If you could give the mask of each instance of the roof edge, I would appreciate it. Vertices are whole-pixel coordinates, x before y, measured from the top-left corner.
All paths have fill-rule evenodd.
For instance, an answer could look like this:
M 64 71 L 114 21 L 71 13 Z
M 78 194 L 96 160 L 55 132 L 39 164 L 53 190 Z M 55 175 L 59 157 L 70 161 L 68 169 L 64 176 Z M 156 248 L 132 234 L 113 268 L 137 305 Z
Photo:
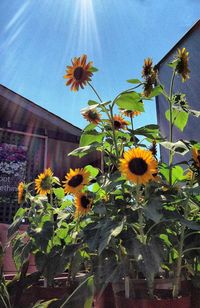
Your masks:
M 156 65 L 156 67 L 160 68 L 159 67 L 161 63 L 162 65 L 162 61 L 163 63 L 167 57 L 171 54 L 171 52 L 179 46 L 181 42 L 185 40 L 190 33 L 194 31 L 197 27 L 200 27 L 200 19 L 196 21 L 193 25 L 182 37 L 167 53 Z
M 40 110 L 44 113 L 44 112 L 50 116 L 55 118 L 59 121 L 63 122 L 65 124 L 72 126 L 76 129 L 81 132 L 82 130 L 82 129 L 65 120 L 59 116 L 50 111 L 49 111 L 43 107 L 37 104 L 23 96 L 10 89 L 5 86 L 1 84 L 0 83 L 0 88 L 4 88 L 6 91 L 10 92 L 20 98 L 24 101 L 29 104 L 34 108 L 36 108 Z M 15 101 L 15 103 L 19 103 L 17 102 Z

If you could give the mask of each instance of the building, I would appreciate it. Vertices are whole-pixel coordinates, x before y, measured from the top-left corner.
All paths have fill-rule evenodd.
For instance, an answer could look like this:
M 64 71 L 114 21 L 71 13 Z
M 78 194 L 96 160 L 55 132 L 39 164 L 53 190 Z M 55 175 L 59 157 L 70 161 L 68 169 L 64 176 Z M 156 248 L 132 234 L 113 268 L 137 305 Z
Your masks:
M 54 174 L 62 180 L 69 168 L 75 168 L 82 167 L 88 163 L 96 167 L 99 163 L 99 154 L 94 152 L 80 159 L 77 157 L 66 155 L 79 146 L 79 141 L 81 133 L 81 129 L 71 124 L 27 99 L 5 87 L 0 84 L 0 222 L 10 222 L 17 207 L 16 199 L 17 195 L 17 186 L 20 181 L 31 181 L 41 172 L 46 168 L 49 167 L 53 170 Z
M 160 61 L 157 65 L 159 72 L 159 78 L 160 82 L 164 85 L 166 90 L 169 91 L 171 75 L 172 75 L 172 70 L 167 64 L 173 61 L 174 56 L 177 52 L 177 49 L 185 47 L 189 53 L 189 60 L 190 78 L 187 82 L 183 83 L 180 77 L 175 79 L 174 88 L 175 92 L 182 92 L 186 94 L 187 101 L 192 109 L 196 110 L 200 110 L 200 62 L 199 58 L 200 50 L 200 20 L 198 20 L 193 26 L 177 43 Z M 181 139 L 192 140 L 200 140 L 199 132 L 200 126 L 200 119 L 196 117 L 190 115 L 188 122 L 183 132 L 179 131 L 175 126 L 173 130 L 174 141 L 177 141 Z M 167 137 L 168 139 L 169 131 L 169 124 L 165 117 L 165 112 L 169 107 L 167 102 L 161 94 L 156 99 L 157 117 L 161 132 L 162 136 Z M 161 160 L 168 162 L 168 152 L 161 146 Z M 181 156 L 177 154 L 176 161 L 183 160 Z

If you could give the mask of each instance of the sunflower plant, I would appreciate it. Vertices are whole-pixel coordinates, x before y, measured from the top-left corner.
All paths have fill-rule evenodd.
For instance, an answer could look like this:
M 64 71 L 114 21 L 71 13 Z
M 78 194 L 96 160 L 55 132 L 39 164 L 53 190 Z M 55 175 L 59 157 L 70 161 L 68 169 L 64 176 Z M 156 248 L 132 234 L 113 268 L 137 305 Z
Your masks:
M 184 94 L 174 92 L 174 79 L 181 77 L 184 83 L 189 77 L 188 52 L 184 48 L 179 50 L 174 59 L 169 65 L 172 69 L 172 75 L 169 93 L 159 81 L 157 69 L 150 58 L 145 59 L 142 70 L 141 79 L 131 79 L 127 81 L 133 86 L 118 94 L 114 99 L 104 102 L 101 97 L 91 83 L 91 78 L 96 70 L 91 62 L 87 62 L 87 56 L 72 59 L 72 66 L 67 67 L 65 78 L 69 79 L 66 85 L 71 85 L 71 90 L 77 90 L 88 85 L 97 97 L 97 101 L 93 99 L 88 101 L 88 106 L 81 110 L 81 114 L 89 123 L 83 130 L 80 141 L 80 147 L 69 154 L 82 157 L 93 151 L 101 152 L 101 166 L 92 182 L 83 181 L 84 176 L 80 172 L 75 175 L 78 182 L 85 183 L 81 193 L 70 188 L 66 190 L 73 195 L 78 208 L 84 208 L 76 216 L 87 222 L 81 232 L 82 240 L 87 246 L 90 252 L 92 267 L 95 274 L 96 283 L 103 284 L 116 281 L 123 278 L 125 282 L 125 296 L 130 297 L 130 278 L 135 278 L 141 276 L 146 278 L 149 296 L 154 298 L 154 277 L 164 277 L 166 273 L 173 276 L 173 297 L 177 297 L 180 293 L 180 283 L 183 270 L 191 268 L 187 255 L 191 251 L 199 249 L 199 244 L 188 248 L 186 239 L 194 234 L 198 236 L 200 228 L 199 219 L 199 201 L 200 195 L 199 184 L 200 148 L 196 141 L 174 140 L 173 131 L 175 125 L 181 132 L 186 125 L 189 115 L 199 116 L 199 112 L 191 109 Z M 135 117 L 141 117 L 145 109 L 144 101 L 150 102 L 157 95 L 163 95 L 169 107 L 165 114 L 169 124 L 169 138 L 162 138 L 158 125 L 150 124 L 137 128 L 134 124 Z M 169 155 L 169 162 L 159 162 L 157 155 L 157 144 L 165 148 Z M 187 154 L 183 163 L 174 163 L 174 157 Z M 66 188 L 70 180 L 70 175 L 66 183 Z M 192 271 L 185 271 L 190 275 Z
M 83 188 L 83 186 L 89 182 L 89 171 L 83 169 L 70 170 L 66 175 L 65 181 L 63 181 L 63 186 L 59 179 L 55 177 L 51 169 L 48 168 L 36 178 L 34 182 L 28 184 L 24 183 L 19 183 L 18 190 L 18 198 L 19 208 L 9 229 L 9 239 L 11 240 L 13 249 L 13 255 L 17 270 L 21 272 L 24 267 L 28 262 L 30 254 L 34 255 L 36 267 L 38 272 L 37 279 L 44 277 L 46 281 L 47 285 L 54 285 L 54 278 L 64 271 L 68 271 L 68 286 L 73 289 L 76 285 L 76 275 L 79 269 L 83 270 L 88 259 L 88 254 L 79 239 L 79 232 L 83 226 L 79 220 L 73 218 L 77 216 L 77 212 L 86 214 L 87 198 L 82 194 L 76 202 L 76 207 L 74 207 L 71 199 L 68 193 L 77 192 Z M 22 232 L 20 228 L 24 224 L 28 227 Z M 80 200 L 82 200 L 84 206 L 83 208 Z

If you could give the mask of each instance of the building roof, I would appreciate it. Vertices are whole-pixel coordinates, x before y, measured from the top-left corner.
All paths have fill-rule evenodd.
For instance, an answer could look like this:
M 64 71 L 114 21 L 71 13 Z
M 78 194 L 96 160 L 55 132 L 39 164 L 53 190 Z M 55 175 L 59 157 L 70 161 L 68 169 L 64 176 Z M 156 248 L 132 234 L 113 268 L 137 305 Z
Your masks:
M 186 38 L 192 34 L 190 33 L 192 33 L 198 28 L 200 28 L 200 18 L 183 36 L 167 53 L 156 65 L 159 69 L 160 64 L 165 61 L 168 57 L 169 56 L 175 51 L 173 50 L 176 50 L 185 39 L 188 39 Z
M 0 119 L 14 121 L 19 123 L 31 125 L 46 129 L 50 128 L 51 129 L 53 128 L 60 132 L 67 132 L 73 135 L 80 136 L 81 134 L 81 129 L 66 121 L 60 117 L 31 101 L 0 84 L 0 102 L 1 106 L 0 111 Z M 20 106 L 24 112 L 18 111 Z M 28 116 L 29 113 L 32 116 Z

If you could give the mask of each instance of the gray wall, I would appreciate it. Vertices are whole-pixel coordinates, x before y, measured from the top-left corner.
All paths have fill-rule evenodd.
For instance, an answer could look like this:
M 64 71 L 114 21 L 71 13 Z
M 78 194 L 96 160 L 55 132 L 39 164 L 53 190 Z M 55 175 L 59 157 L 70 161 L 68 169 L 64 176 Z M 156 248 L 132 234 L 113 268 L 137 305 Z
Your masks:
M 159 64 L 159 77 L 160 81 L 165 87 L 168 92 L 169 90 L 169 86 L 172 73 L 172 69 L 166 65 L 173 60 L 174 56 L 177 52 L 177 48 L 181 48 L 185 47 L 189 53 L 189 59 L 190 79 L 183 83 L 182 84 L 181 77 L 176 77 L 174 87 L 175 92 L 181 92 L 185 93 L 189 104 L 193 109 L 200 110 L 200 22 L 179 42 L 179 43 Z M 200 140 L 200 118 L 197 118 L 190 115 L 188 123 L 183 132 L 179 131 L 175 126 L 174 131 L 174 142 L 180 139 L 193 140 Z M 168 138 L 169 134 L 169 124 L 165 117 L 165 111 L 169 108 L 168 104 L 165 99 L 161 95 L 156 100 L 158 125 L 160 125 L 161 133 L 163 136 Z M 161 147 L 161 159 L 166 162 L 168 162 L 168 156 L 166 151 Z M 178 155 L 176 157 L 176 161 L 184 160 L 182 156 Z

